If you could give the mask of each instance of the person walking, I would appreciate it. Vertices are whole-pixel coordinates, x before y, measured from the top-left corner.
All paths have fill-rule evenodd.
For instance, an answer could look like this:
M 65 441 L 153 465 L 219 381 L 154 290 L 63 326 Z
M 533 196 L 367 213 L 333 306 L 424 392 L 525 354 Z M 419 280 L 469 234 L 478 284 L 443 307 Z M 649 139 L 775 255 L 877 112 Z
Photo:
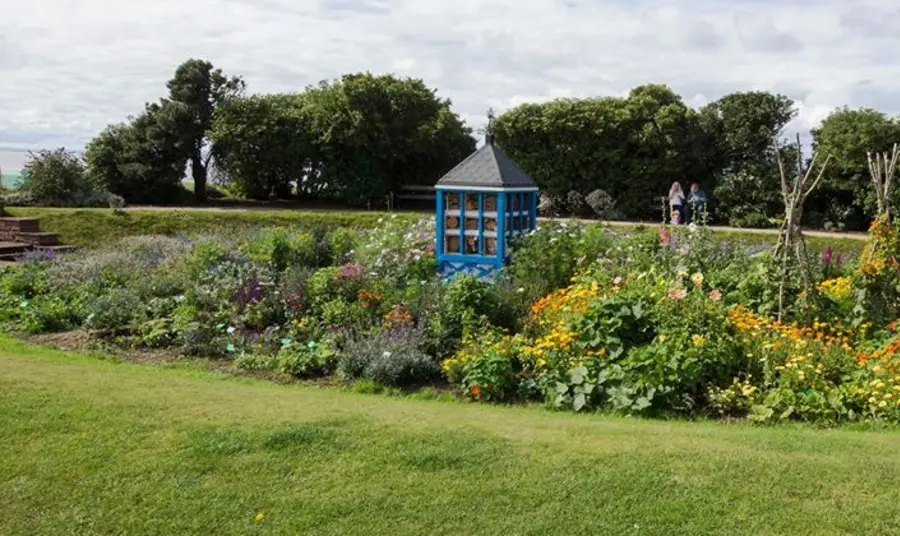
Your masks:
M 672 224 L 677 225 L 681 223 L 684 219 L 684 213 L 685 197 L 680 183 L 675 181 L 670 188 L 669 196 L 670 220 Z

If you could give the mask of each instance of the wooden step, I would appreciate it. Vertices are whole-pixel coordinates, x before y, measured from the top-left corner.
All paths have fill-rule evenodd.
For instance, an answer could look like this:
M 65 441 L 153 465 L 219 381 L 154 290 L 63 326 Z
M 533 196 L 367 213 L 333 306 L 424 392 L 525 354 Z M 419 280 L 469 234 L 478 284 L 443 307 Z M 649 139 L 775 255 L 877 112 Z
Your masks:
M 59 237 L 59 233 L 47 232 L 20 232 L 18 235 L 18 240 L 36 246 L 53 246 L 60 245 Z
M 0 229 L 14 229 L 27 232 L 37 232 L 39 229 L 39 220 L 36 218 L 26 218 L 4 217 L 0 217 Z
M 25 244 L 20 242 L 12 242 L 0 241 L 0 255 L 20 254 L 30 249 L 29 244 Z

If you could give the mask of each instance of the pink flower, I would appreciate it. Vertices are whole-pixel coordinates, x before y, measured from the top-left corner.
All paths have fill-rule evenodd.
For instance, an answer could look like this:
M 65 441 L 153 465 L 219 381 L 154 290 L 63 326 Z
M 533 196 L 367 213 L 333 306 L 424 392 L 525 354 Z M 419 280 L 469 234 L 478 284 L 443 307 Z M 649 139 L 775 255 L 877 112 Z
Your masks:
M 669 298 L 677 299 L 681 300 L 687 297 L 687 291 L 684 289 L 672 289 L 668 294 Z
M 660 227 L 659 232 L 660 241 L 663 246 L 668 246 L 670 242 L 670 235 L 667 229 Z
M 618 276 L 616 276 L 613 280 L 612 282 L 614 286 L 617 286 L 621 284 L 622 282 L 622 277 Z
M 718 302 L 722 299 L 722 294 L 717 290 L 712 290 L 709 294 L 708 296 L 710 300 Z

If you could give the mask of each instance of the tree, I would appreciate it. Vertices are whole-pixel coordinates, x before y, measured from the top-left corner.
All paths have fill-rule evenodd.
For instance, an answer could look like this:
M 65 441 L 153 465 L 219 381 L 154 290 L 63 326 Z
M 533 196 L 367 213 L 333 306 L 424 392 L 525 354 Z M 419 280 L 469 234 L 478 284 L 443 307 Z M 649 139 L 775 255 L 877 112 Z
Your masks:
M 167 84 L 171 105 L 164 105 L 164 113 L 160 117 L 164 122 L 165 128 L 178 135 L 184 158 L 190 161 L 196 202 L 201 202 L 206 200 L 207 169 L 212 152 L 207 145 L 207 135 L 212 126 L 213 116 L 217 107 L 242 93 L 246 85 L 240 77 L 226 77 L 220 69 L 215 69 L 210 62 L 197 59 L 189 59 L 177 68 L 173 77 Z
M 402 185 L 419 184 L 433 184 L 449 169 L 475 149 L 470 129 L 451 111 L 449 100 L 441 99 L 419 79 L 359 73 L 344 75 L 341 79 L 307 88 L 302 98 L 303 116 L 313 134 L 312 141 L 315 153 L 314 170 L 307 185 L 311 189 L 325 188 L 331 196 L 355 203 L 361 203 L 398 190 Z
M 95 189 L 107 190 L 121 196 L 130 203 L 164 203 L 173 201 L 179 196 L 186 163 L 179 133 L 171 130 L 170 119 L 173 114 L 171 102 L 162 101 L 158 104 L 147 104 L 143 113 L 131 119 L 129 123 L 109 126 L 87 145 L 85 153 L 89 181 Z
M 561 198 L 571 191 L 589 192 L 601 187 L 615 199 L 627 190 L 628 176 L 628 145 L 622 142 L 632 136 L 623 99 L 607 97 L 590 99 L 560 99 L 538 104 L 523 104 L 501 114 L 492 125 L 496 143 L 528 173 L 540 187 L 545 198 Z
M 708 144 L 699 116 L 666 86 L 649 85 L 635 88 L 627 98 L 560 99 L 540 104 L 525 104 L 507 111 L 496 119 L 494 129 L 497 143 L 531 175 L 546 195 L 559 198 L 571 191 L 586 194 L 596 189 L 607 191 L 616 201 L 616 206 L 628 217 L 656 217 L 659 197 L 667 191 L 672 181 L 704 180 L 710 175 L 713 162 L 707 150 Z
M 659 205 L 655 200 L 667 193 L 673 181 L 679 181 L 685 189 L 691 181 L 704 181 L 710 189 L 714 186 L 715 159 L 709 150 L 711 144 L 696 111 L 685 105 L 680 97 L 665 85 L 649 84 L 633 88 L 625 102 L 625 107 L 629 114 L 631 137 L 629 141 L 629 177 L 628 196 L 633 199 L 629 211 L 633 215 L 657 214 Z M 619 203 L 624 208 L 629 205 Z
M 766 155 L 761 157 L 755 162 L 749 162 L 733 170 L 727 167 L 714 190 L 719 212 L 726 216 L 727 221 L 731 226 L 756 228 L 773 226 L 777 217 L 784 213 L 783 197 L 774 143 L 771 148 L 766 150 Z M 795 144 L 781 141 L 778 148 L 785 161 L 796 162 L 801 148 Z
M 744 173 L 757 174 L 774 167 L 774 151 L 772 142 L 792 119 L 797 115 L 793 100 L 783 95 L 762 91 L 749 91 L 729 94 L 706 106 L 701 111 L 702 119 L 718 154 L 720 168 L 727 173 Z
M 302 113 L 302 99 L 297 95 L 265 95 L 231 99 L 217 108 L 209 135 L 213 145 L 213 152 L 218 167 L 227 174 L 242 193 L 251 199 L 265 199 L 274 193 L 283 199 L 291 194 L 292 186 L 302 184 L 309 171 L 313 154 L 310 130 Z
M 841 209 L 847 213 L 847 221 L 853 228 L 864 228 L 867 217 L 875 213 L 876 198 L 870 188 L 870 176 L 867 164 L 867 153 L 889 151 L 895 143 L 900 142 L 900 125 L 883 113 L 869 108 L 851 109 L 844 107 L 830 114 L 813 133 L 813 141 L 816 149 L 833 155 L 834 159 L 825 177 L 821 194 L 810 201 L 823 211 Z
M 42 204 L 64 206 L 72 204 L 74 197 L 85 192 L 86 186 L 84 174 L 85 170 L 84 164 L 81 159 L 74 154 L 61 147 L 52 151 L 42 150 L 36 153 L 29 151 L 29 158 L 24 167 L 21 185 L 21 190 Z

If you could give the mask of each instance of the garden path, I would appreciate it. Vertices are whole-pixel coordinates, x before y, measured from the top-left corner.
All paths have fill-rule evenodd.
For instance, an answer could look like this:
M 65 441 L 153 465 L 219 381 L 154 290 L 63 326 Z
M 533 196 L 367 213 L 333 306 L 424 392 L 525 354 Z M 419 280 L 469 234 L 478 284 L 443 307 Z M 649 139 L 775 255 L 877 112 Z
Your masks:
M 127 211 L 136 210 L 177 211 L 249 211 L 302 210 L 295 207 L 263 206 L 218 207 L 177 207 L 155 206 L 135 206 L 124 209 Z M 865 240 L 867 233 L 859 232 L 841 232 L 814 230 L 804 230 L 804 235 L 823 238 L 837 238 Z M 610 221 L 587 219 L 580 219 L 576 221 L 584 223 L 602 223 L 611 227 L 629 228 L 640 225 L 657 227 L 662 225 L 658 222 Z M 713 230 L 719 232 L 726 232 L 756 234 L 775 235 L 779 233 L 778 229 L 764 229 L 742 228 L 723 226 L 709 226 Z M 564 221 L 573 221 L 568 218 L 539 218 L 539 220 Z M 341 209 L 342 212 L 369 212 L 365 210 Z

